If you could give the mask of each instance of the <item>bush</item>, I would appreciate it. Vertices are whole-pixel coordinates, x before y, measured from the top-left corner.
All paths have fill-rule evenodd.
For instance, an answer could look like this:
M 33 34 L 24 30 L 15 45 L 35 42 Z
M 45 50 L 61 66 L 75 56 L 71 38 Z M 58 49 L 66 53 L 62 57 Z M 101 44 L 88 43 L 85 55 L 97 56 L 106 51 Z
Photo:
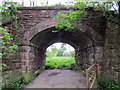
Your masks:
M 74 58 L 62 57 L 57 57 L 55 58 L 46 58 L 45 69 L 68 69 L 72 70 L 75 69 L 75 62 Z
M 22 72 L 23 78 L 23 82 L 24 84 L 28 84 L 30 82 L 34 79 L 34 75 L 32 71 L 28 71 L 30 72 L 25 73 L 27 72 Z
M 13 71 L 12 71 L 9 76 L 8 79 L 7 79 L 5 84 L 2 88 L 2 90 L 9 90 L 11 88 L 14 90 L 19 90 L 21 83 L 22 85 L 22 78 L 23 80 L 21 71 L 17 70 Z
M 115 81 L 116 80 L 106 80 L 102 81 L 98 83 L 101 89 L 102 88 L 107 90 L 109 88 L 114 88 L 114 89 L 116 88 L 120 88 L 120 84 L 119 86 Z
M 20 90 L 21 87 L 22 89 L 22 85 L 27 84 L 33 80 L 34 78 L 34 73 L 32 71 L 26 72 L 28 73 L 17 70 L 14 70 L 16 71 L 12 71 L 9 76 L 7 80 L 6 81 L 5 85 L 3 87 L 2 85 L 2 90 L 11 90 L 9 89 L 14 90 Z
M 70 53 L 72 58 L 73 57 L 74 59 L 75 55 L 75 51 L 71 51 Z

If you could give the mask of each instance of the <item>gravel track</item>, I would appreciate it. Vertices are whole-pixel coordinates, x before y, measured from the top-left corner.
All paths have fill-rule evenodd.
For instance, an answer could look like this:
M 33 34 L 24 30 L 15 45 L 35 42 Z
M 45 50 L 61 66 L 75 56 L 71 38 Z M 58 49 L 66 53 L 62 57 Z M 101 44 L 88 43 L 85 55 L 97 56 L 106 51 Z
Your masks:
M 86 82 L 85 76 L 81 73 L 77 71 L 69 70 L 54 69 L 52 70 L 46 70 L 40 73 L 41 74 L 37 76 L 34 81 L 25 87 L 27 88 L 86 88 L 85 80 Z

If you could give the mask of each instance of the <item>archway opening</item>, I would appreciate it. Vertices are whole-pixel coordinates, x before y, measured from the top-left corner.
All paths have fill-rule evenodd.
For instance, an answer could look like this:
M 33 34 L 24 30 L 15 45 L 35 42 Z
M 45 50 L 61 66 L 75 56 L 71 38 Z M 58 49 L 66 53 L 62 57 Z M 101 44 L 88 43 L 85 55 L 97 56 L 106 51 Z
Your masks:
M 46 58 L 45 65 L 45 69 L 66 69 L 75 70 L 76 68 L 75 52 L 75 49 L 70 45 L 66 43 L 64 43 L 58 42 L 60 43 L 55 43 L 49 46 L 46 50 Z
M 44 29 L 43 30 L 39 29 L 34 29 L 36 30 L 40 30 L 33 32 L 36 34 L 29 34 L 33 37 L 30 40 L 31 46 L 31 50 L 30 52 L 34 54 L 32 55 L 31 56 L 31 62 L 29 66 L 31 66 L 31 69 L 35 71 L 39 71 L 43 70 L 43 74 L 47 73 L 46 74 L 47 78 L 51 79 L 51 82 L 57 79 L 58 80 L 60 80 L 60 84 L 62 82 L 64 82 L 63 78 L 67 79 L 69 75 L 73 75 L 71 76 L 70 76 L 68 81 L 68 83 L 70 79 L 77 76 L 74 74 L 76 76 L 72 76 L 74 75 L 69 73 L 74 71 L 72 70 L 60 70 L 63 69 L 71 69 L 71 67 L 69 68 L 70 67 L 65 65 L 67 64 L 65 61 L 65 64 L 61 65 L 61 63 L 66 60 L 63 60 L 63 57 L 61 61 L 62 62 L 58 62 L 58 59 L 57 61 L 55 56 L 55 60 L 55 61 L 62 66 L 62 68 L 58 67 L 58 65 L 54 63 L 52 65 L 51 62 L 53 60 L 48 60 L 50 65 L 46 67 L 47 62 L 47 58 L 45 57 L 48 57 L 47 53 L 53 54 L 51 53 L 52 49 L 50 52 L 47 52 L 47 50 L 49 47 L 49 46 L 55 43 L 59 42 L 66 43 L 74 47 L 75 51 L 75 55 L 74 60 L 73 67 L 77 69 L 75 72 L 79 74 L 78 76 L 79 76 L 76 80 L 80 80 L 78 78 L 81 77 L 80 73 L 78 71 L 86 72 L 85 71 L 85 70 L 96 62 L 96 57 L 95 59 L 96 54 L 95 53 L 95 49 L 98 47 L 95 47 L 95 43 L 97 39 L 98 40 L 97 38 L 94 38 L 96 34 L 94 36 L 91 34 L 95 34 L 93 33 L 94 32 L 90 33 L 90 29 L 88 32 L 86 28 L 85 30 L 87 31 L 83 31 L 78 29 L 72 32 L 66 31 L 63 29 L 57 32 L 53 32 L 51 31 L 56 30 L 55 26 L 50 28 Z M 61 54 L 54 54 L 53 56 L 59 55 L 57 56 L 59 57 L 61 56 Z M 85 82 L 85 78 L 82 74 L 82 78 L 84 78 L 84 80 L 81 80 Z M 53 70 L 44 70 L 46 68 L 47 69 L 55 69 Z M 58 77 L 53 79 L 51 76 Z M 54 45 L 53 45 L 53 49 L 54 49 Z M 55 66 L 53 67 L 51 68 L 51 66 Z M 45 75 L 41 75 L 44 76 L 46 76 Z M 58 81 L 55 82 L 58 83 Z M 51 54 L 50 57 L 52 56 Z M 72 81 L 74 81 L 73 79 Z M 61 46 L 62 48 L 62 45 Z M 57 49 L 57 46 L 56 47 Z M 99 56 L 99 53 L 98 54 Z
M 59 42 L 66 43 L 72 46 L 73 47 L 74 47 L 76 55 L 75 56 L 76 66 L 78 70 L 84 70 L 94 63 L 95 61 L 94 55 L 96 54 L 94 54 L 95 50 L 94 52 L 95 47 L 94 46 L 94 41 L 95 43 L 94 39 L 91 34 L 90 35 L 88 31 L 84 32 L 80 30 L 76 30 L 73 32 L 66 31 L 63 29 L 57 32 L 52 32 L 52 31 L 57 29 L 54 27 L 50 27 L 52 28 L 49 28 L 39 32 L 36 34 L 30 39 L 31 45 L 31 51 L 29 51 L 35 55 L 31 57 L 32 64 L 31 62 L 30 65 L 31 63 L 31 68 L 35 70 L 42 69 L 40 68 L 44 69 L 45 67 L 46 55 L 46 51 L 49 46 L 55 43 Z

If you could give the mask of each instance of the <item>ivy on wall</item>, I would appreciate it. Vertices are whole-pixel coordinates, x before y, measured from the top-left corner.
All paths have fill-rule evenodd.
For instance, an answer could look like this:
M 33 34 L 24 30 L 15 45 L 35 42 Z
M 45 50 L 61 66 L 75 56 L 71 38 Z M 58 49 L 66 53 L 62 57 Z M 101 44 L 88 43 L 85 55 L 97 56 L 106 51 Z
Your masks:
M 16 49 L 18 49 L 18 45 L 16 45 L 13 41 L 13 37 L 12 39 L 11 34 L 5 31 L 7 29 L 1 28 L 0 29 L 0 34 L 2 34 L 0 37 L 0 39 L 3 39 L 1 40 L 0 41 L 0 43 L 3 45 L 0 47 L 2 50 L 2 52 L 0 54 L 1 57 L 5 59 L 9 59 L 13 57 L 13 56 L 16 52 Z
M 2 4 L 2 6 L 0 6 L 0 20 L 2 21 L 2 25 L 0 27 L 0 45 L 1 43 L 0 50 L 0 56 L 1 60 L 11 60 L 16 59 L 17 55 L 17 53 L 19 42 L 19 27 L 18 16 L 15 14 L 20 11 L 17 10 L 17 7 L 21 6 L 15 2 L 4 1 Z M 1 66 L 5 66 L 4 64 Z M 0 69 L 4 69 L 2 68 L 0 68 Z
M 4 1 L 2 4 L 2 6 L 0 6 L 1 13 L 0 14 L 0 18 L 2 22 L 2 23 L 9 22 L 13 20 L 17 20 L 18 19 L 17 15 L 15 15 L 16 12 L 20 12 L 17 10 L 17 7 L 22 6 L 20 5 L 16 2 L 14 2 Z
M 56 26 L 59 30 L 63 28 L 65 28 L 66 31 L 74 31 L 76 26 L 82 25 L 80 23 L 87 14 L 87 13 L 86 9 L 89 8 L 93 8 L 93 10 L 98 11 L 99 11 L 103 12 L 103 16 L 107 19 L 106 20 L 112 19 L 115 15 L 118 15 L 118 11 L 115 10 L 114 12 L 110 10 L 113 6 L 113 3 L 111 2 L 106 2 L 102 3 L 98 2 L 88 2 L 90 3 L 86 2 L 78 2 L 73 5 L 71 6 L 76 8 L 76 10 L 70 10 L 69 13 L 65 14 L 63 13 L 59 13 L 59 15 L 55 17 L 55 19 L 64 18 L 63 20 L 58 22 Z

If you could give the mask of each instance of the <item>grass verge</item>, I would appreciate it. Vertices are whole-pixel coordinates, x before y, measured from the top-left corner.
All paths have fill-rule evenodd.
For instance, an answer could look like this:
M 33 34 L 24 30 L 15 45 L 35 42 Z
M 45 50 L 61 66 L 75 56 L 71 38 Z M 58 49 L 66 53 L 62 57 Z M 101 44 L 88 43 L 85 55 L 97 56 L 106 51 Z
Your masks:
M 75 60 L 74 58 L 68 57 L 55 57 L 53 58 L 46 58 L 45 69 L 70 69 L 71 70 L 76 69 Z

